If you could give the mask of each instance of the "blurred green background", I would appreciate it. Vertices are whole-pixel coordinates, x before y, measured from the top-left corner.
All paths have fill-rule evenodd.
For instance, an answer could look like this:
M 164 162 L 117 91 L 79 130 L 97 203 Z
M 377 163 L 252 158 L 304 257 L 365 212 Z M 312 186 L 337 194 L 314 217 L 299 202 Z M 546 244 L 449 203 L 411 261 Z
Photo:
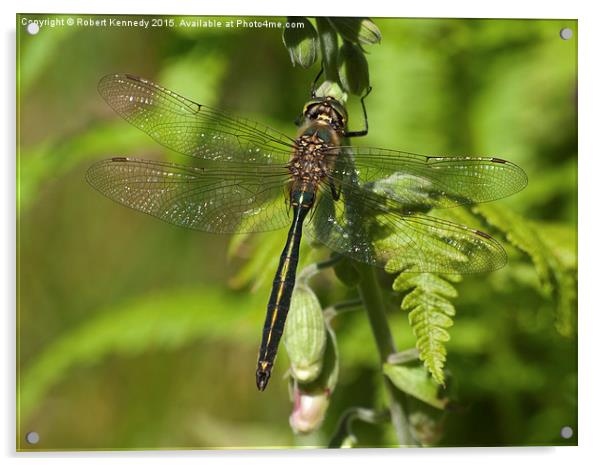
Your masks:
M 83 177 L 89 164 L 102 158 L 125 155 L 193 163 L 168 151 L 115 115 L 95 91 L 98 80 L 107 73 L 126 72 L 147 77 L 196 101 L 232 111 L 294 135 L 293 122 L 305 103 L 318 66 L 305 70 L 292 67 L 278 29 L 43 27 L 37 35 L 28 35 L 21 19 L 43 19 L 42 14 L 17 17 L 18 123 L 18 448 L 22 450 L 325 446 L 345 407 L 378 405 L 382 397 L 377 353 L 363 312 L 350 313 L 336 322 L 342 372 L 322 429 L 306 437 L 293 435 L 287 421 L 292 408 L 283 376 L 288 365 L 282 348 L 267 392 L 257 392 L 253 375 L 269 287 L 286 231 L 256 235 L 244 241 L 179 229 L 110 202 L 87 185 Z M 525 191 L 499 202 L 530 222 L 542 235 L 564 282 L 551 290 L 542 279 L 542 265 L 506 243 L 511 262 L 506 268 L 491 274 L 465 278 L 458 286 L 457 313 L 448 346 L 448 368 L 457 408 L 445 415 L 440 445 L 459 446 L 575 444 L 577 438 L 563 439 L 559 432 L 564 425 L 577 430 L 577 352 L 575 331 L 557 331 L 559 305 L 576 314 L 577 136 L 577 22 L 569 20 L 374 19 L 384 36 L 381 44 L 367 48 L 373 94 L 367 99 L 371 134 L 355 143 L 437 155 L 491 155 L 511 160 L 526 170 L 531 182 Z M 400 296 L 389 296 L 391 324 L 400 349 L 416 344 L 406 316 L 399 308 Z M 358 424 L 354 428 L 360 446 L 382 446 L 394 442 L 390 427 Z M 324 307 L 351 295 L 329 272 L 313 282 Z M 328 251 L 304 248 L 304 264 L 326 256 Z M 351 127 L 362 127 L 358 104 L 350 100 Z M 40 443 L 28 446 L 23 437 L 32 430 L 40 433 Z M 570 26 L 576 34 L 567 42 L 558 36 L 561 28 Z

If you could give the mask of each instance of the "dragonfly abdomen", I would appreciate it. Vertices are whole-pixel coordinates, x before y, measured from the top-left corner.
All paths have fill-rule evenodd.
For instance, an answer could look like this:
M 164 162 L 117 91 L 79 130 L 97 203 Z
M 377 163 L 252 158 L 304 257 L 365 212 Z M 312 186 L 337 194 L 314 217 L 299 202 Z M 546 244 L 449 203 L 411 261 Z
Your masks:
M 292 294 L 295 285 L 296 273 L 299 257 L 299 250 L 303 223 L 315 200 L 314 192 L 307 190 L 296 190 L 291 193 L 291 203 L 293 210 L 293 221 L 288 233 L 287 241 L 280 258 L 279 265 L 273 282 L 273 286 L 268 304 L 256 374 L 256 381 L 258 389 L 262 391 L 266 388 L 277 352 L 279 343 L 282 336 L 287 315 L 289 311 Z

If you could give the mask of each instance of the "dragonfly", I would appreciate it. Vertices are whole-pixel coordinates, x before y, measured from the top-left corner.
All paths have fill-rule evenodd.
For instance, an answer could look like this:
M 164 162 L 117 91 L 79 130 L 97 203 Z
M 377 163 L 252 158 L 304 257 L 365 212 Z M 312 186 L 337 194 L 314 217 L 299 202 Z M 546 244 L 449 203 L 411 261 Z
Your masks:
M 101 78 L 98 87 L 99 93 L 117 114 L 167 148 L 202 161 L 198 167 L 122 156 L 95 162 L 85 175 L 90 185 L 112 200 L 175 225 L 205 232 L 225 234 L 256 233 L 289 227 L 269 298 L 256 370 L 256 386 L 261 391 L 265 390 L 271 374 L 294 290 L 302 233 L 322 243 L 336 253 L 362 263 L 412 272 L 467 274 L 493 271 L 505 265 L 507 258 L 504 248 L 487 233 L 429 215 L 430 211 L 500 199 L 522 190 L 527 185 L 527 176 L 518 165 L 496 157 L 456 157 L 428 156 L 399 151 L 348 145 L 349 138 L 367 134 L 367 117 L 363 99 L 365 130 L 348 131 L 348 114 L 343 104 L 332 96 L 312 97 L 304 106 L 297 134 L 292 137 L 257 122 L 197 103 L 148 80 L 129 74 L 112 74 Z

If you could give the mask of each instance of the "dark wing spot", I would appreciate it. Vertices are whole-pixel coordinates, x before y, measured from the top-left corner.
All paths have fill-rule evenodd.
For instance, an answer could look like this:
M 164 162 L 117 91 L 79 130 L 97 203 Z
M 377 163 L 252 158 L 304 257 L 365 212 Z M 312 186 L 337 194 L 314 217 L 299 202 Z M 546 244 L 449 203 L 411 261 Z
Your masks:
M 487 239 L 492 239 L 492 237 L 488 234 L 482 231 L 478 230 L 474 230 L 474 232 L 478 235 L 483 237 Z
M 495 163 L 499 163 L 504 164 L 508 162 L 506 160 L 493 157 L 492 159 L 491 157 L 491 161 Z
M 116 162 L 124 162 L 128 161 L 128 158 L 126 157 L 115 157 L 111 158 L 111 161 Z
M 129 74 L 126 73 L 125 76 L 129 79 L 139 82 L 143 82 L 141 78 L 137 76 Z

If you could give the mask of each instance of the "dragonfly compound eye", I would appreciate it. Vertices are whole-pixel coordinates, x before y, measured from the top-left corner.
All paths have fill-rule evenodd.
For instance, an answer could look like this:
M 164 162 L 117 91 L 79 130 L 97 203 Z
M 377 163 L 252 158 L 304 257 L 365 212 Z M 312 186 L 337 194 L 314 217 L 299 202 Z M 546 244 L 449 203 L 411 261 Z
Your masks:
M 333 128 L 338 131 L 344 130 L 347 122 L 347 113 L 344 106 L 338 101 L 332 97 L 329 96 L 312 100 L 305 105 L 303 115 L 309 120 L 321 120 L 326 122 Z

